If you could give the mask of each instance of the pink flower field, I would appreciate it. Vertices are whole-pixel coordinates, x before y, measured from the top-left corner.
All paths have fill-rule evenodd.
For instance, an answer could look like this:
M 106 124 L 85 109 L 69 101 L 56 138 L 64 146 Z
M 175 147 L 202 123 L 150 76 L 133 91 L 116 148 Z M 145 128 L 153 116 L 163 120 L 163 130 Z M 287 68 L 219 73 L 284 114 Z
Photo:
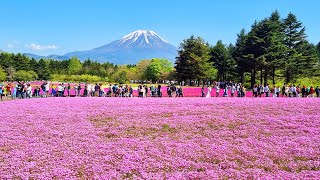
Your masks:
M 320 99 L 304 98 L 140 98 L 36 98 L 1 102 L 0 127 L 0 179 L 181 179 L 320 179 Z

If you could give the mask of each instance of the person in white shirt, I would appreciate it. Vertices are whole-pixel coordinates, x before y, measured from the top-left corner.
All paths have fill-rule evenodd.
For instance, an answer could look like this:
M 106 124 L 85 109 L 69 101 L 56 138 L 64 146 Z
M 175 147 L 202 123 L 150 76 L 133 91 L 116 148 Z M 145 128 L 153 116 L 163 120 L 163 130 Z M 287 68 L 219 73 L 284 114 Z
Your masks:
M 210 98 L 211 96 L 211 89 L 212 91 L 211 86 L 208 86 L 207 91 L 207 93 L 206 98 Z
M 50 82 L 48 81 L 45 86 L 46 92 L 46 94 L 47 92 L 46 97 L 49 96 L 50 84 Z
M 258 89 L 257 85 L 254 85 L 253 91 L 253 95 L 254 97 L 258 97 Z
M 32 88 L 30 84 L 28 84 L 27 87 L 26 92 L 26 96 L 27 98 L 31 98 L 32 96 Z
M 231 89 L 231 97 L 234 97 L 234 94 L 236 90 L 236 88 L 234 84 L 232 84 Z
M 269 97 L 269 91 L 270 93 L 269 84 L 267 84 L 264 88 L 264 92 L 266 93 L 266 97 Z
M 295 85 L 293 85 L 292 88 L 292 95 L 293 97 L 297 97 L 297 90 Z
M 64 90 L 62 85 L 60 83 L 57 88 L 58 88 L 58 97 L 62 97 L 63 95 L 62 94 L 63 90 Z
M 281 91 L 280 86 L 276 87 L 275 87 L 274 85 L 274 97 L 279 97 L 280 93 L 280 89 Z
M 216 97 L 219 97 L 219 93 L 220 89 L 219 85 L 216 85 Z
M 89 84 L 87 86 L 87 96 L 90 97 L 91 95 L 92 86 L 93 85 Z

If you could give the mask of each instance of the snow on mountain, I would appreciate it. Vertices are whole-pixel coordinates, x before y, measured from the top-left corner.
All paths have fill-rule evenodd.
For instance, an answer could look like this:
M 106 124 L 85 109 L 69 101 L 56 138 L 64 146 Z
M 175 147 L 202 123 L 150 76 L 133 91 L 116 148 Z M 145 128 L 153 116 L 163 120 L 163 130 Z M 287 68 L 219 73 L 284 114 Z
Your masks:
M 110 48 L 116 48 L 114 49 L 121 48 L 154 48 L 167 49 L 171 49 L 172 45 L 168 43 L 168 42 L 153 31 L 145 30 L 138 30 L 126 35 L 120 39 L 103 46 L 93 49 L 94 50 L 110 50 Z

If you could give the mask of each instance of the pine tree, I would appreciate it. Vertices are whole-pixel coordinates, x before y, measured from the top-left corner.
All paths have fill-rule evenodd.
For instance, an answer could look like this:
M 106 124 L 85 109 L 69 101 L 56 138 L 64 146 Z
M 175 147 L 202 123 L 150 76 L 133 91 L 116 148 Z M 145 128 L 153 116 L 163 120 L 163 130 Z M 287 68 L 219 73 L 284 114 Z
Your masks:
M 191 83 L 191 80 L 197 80 L 198 82 L 201 80 L 211 80 L 214 71 L 213 68 L 213 64 L 209 61 L 210 57 L 209 53 L 210 53 L 209 45 L 201 38 L 199 37 L 195 38 L 194 36 L 189 37 L 191 38 L 186 39 L 181 43 L 180 48 L 178 52 L 178 56 L 175 63 L 176 64 L 175 69 L 176 67 L 176 76 L 179 81 L 184 81 L 189 80 Z
M 210 51 L 211 56 L 210 61 L 213 62 L 214 67 L 218 70 L 218 81 L 226 81 L 227 79 L 227 75 L 230 75 L 234 70 L 235 62 L 234 64 L 234 59 L 230 56 L 228 48 L 223 44 L 221 40 L 219 40 L 214 47 L 211 48 L 211 53 Z
M 284 20 L 285 43 L 287 50 L 285 61 L 285 67 L 284 65 L 285 72 L 286 82 L 290 82 L 296 75 L 301 74 L 306 74 L 308 72 L 315 62 L 315 57 L 307 50 L 308 48 L 307 37 L 305 33 L 305 27 L 303 27 L 302 22 L 298 21 L 295 15 L 291 13 L 289 13 L 287 17 Z
M 237 72 L 240 79 L 238 80 L 242 83 L 244 83 L 244 75 L 246 71 L 249 71 L 246 59 L 244 56 L 245 52 L 245 47 L 247 39 L 247 35 L 244 29 L 242 29 L 240 33 L 237 36 L 237 38 L 234 49 L 231 54 L 236 63 L 236 72 Z

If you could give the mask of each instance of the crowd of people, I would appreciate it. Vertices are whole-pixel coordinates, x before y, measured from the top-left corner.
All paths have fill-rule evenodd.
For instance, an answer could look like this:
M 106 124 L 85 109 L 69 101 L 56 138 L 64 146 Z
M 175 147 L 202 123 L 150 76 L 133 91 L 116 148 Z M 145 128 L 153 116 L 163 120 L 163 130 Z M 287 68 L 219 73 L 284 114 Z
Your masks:
M 320 97 L 320 91 L 319 86 L 314 87 L 312 86 L 308 87 L 299 85 L 292 84 L 288 85 L 284 83 L 282 87 L 278 86 L 274 86 L 270 88 L 268 83 L 264 86 L 260 84 L 261 85 L 255 85 L 252 89 L 252 97 L 270 97 L 272 94 L 272 97 Z M 218 82 L 213 85 L 208 85 L 206 89 L 208 90 L 206 92 L 204 84 L 202 87 L 201 96 L 202 97 L 207 97 L 207 98 L 211 97 L 211 92 L 213 88 L 215 91 L 215 96 L 217 97 L 221 96 L 220 94 L 220 90 L 223 89 L 223 97 L 229 97 L 227 96 L 236 97 L 234 96 L 241 97 L 245 97 L 246 95 L 246 88 L 240 83 L 230 83 L 226 82 L 222 83 Z
M 0 91 L 1 101 L 4 97 L 13 99 L 17 98 L 20 99 L 36 97 L 68 97 L 72 96 L 93 97 L 133 97 L 134 92 L 133 88 L 129 85 L 108 84 L 107 86 L 104 86 L 100 83 L 93 84 L 81 83 L 74 84 L 68 83 L 52 83 L 48 81 L 43 82 L 37 85 L 21 81 L 16 83 L 0 83 Z M 220 82 L 216 82 L 213 84 L 202 85 L 200 97 L 205 97 L 209 98 L 213 96 L 218 97 L 245 97 L 249 94 L 253 97 L 271 97 L 269 96 L 278 97 L 319 97 L 320 90 L 318 86 L 314 88 L 313 86 L 308 87 L 299 85 L 291 84 L 290 85 L 284 84 L 282 87 L 278 86 L 269 87 L 269 84 L 265 85 L 256 85 L 251 89 L 252 95 L 247 90 L 241 83 Z M 166 87 L 162 87 L 160 83 L 157 85 L 153 84 L 149 87 L 145 84 L 138 85 L 137 90 L 137 97 L 162 97 L 163 93 L 162 90 L 166 89 L 166 93 L 167 97 L 184 97 L 183 86 L 173 83 L 169 83 Z

